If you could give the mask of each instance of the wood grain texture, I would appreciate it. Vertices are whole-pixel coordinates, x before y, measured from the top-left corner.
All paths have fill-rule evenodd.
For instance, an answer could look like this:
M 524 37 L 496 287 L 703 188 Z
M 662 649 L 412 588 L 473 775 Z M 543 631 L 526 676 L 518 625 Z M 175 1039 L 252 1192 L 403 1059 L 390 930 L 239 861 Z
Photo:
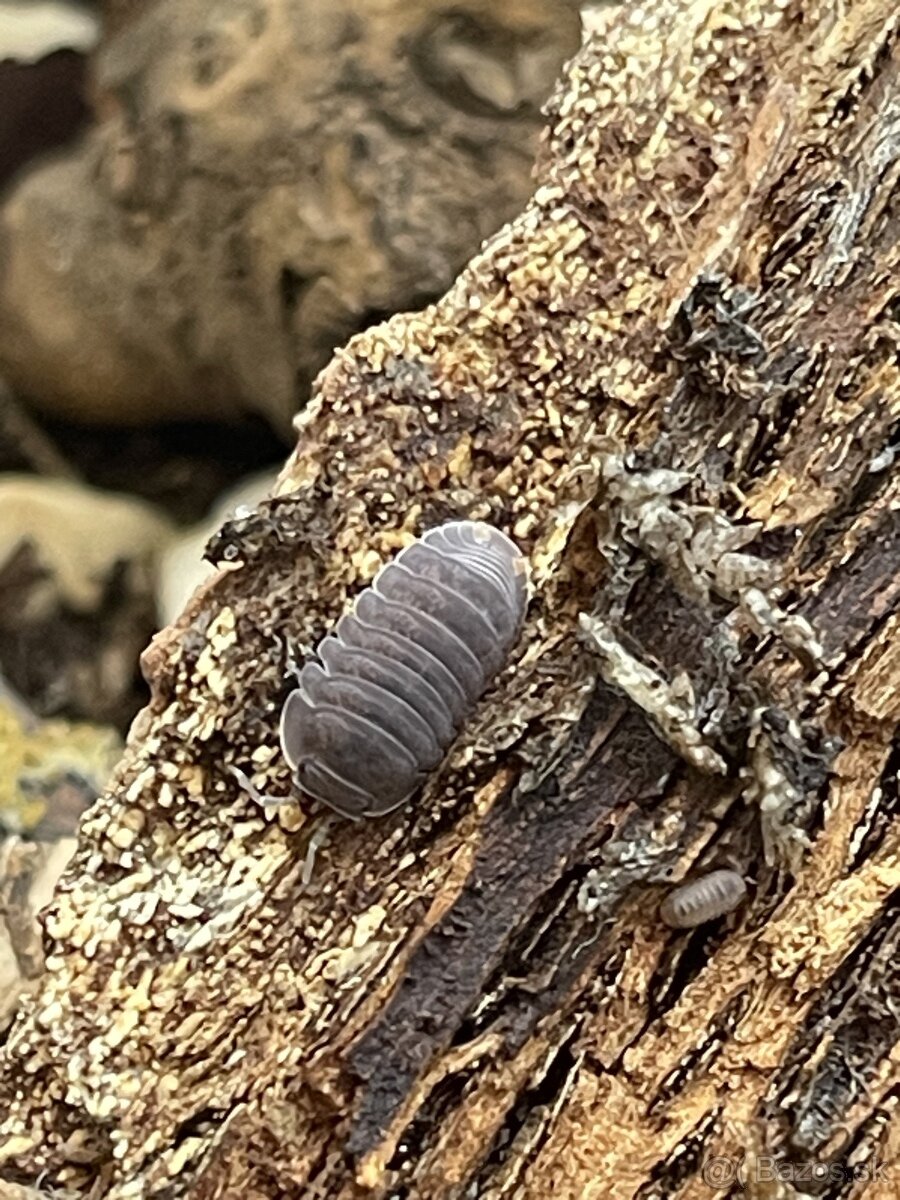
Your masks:
M 634 9 L 574 60 L 555 94 L 532 202 L 478 255 L 439 304 L 360 334 L 322 374 L 275 495 L 212 541 L 220 572 L 144 655 L 154 702 L 136 723 L 113 785 L 82 824 L 77 855 L 46 916 L 48 976 L 7 1037 L 0 1079 L 2 1171 L 19 1184 L 42 1178 L 80 1197 L 172 1196 L 486 1198 L 709 1197 L 710 1160 L 745 1161 L 752 1197 L 793 1196 L 808 1186 L 766 1182 L 766 1165 L 824 1162 L 841 1169 L 821 1195 L 894 1197 L 898 1183 L 898 766 L 896 711 L 900 484 L 891 460 L 900 406 L 898 277 L 900 198 L 899 16 L 887 0 L 662 2 Z M 492 521 L 528 551 L 536 593 L 518 652 L 418 804 L 372 823 L 335 825 L 304 890 L 303 854 L 322 817 L 309 808 L 261 814 L 227 772 L 236 763 L 269 795 L 289 786 L 277 748 L 286 636 L 308 654 L 357 589 L 422 528 L 457 515 Z M 716 866 L 737 869 L 752 883 L 746 906 L 714 925 L 675 934 L 658 921 L 658 903 L 672 882 Z

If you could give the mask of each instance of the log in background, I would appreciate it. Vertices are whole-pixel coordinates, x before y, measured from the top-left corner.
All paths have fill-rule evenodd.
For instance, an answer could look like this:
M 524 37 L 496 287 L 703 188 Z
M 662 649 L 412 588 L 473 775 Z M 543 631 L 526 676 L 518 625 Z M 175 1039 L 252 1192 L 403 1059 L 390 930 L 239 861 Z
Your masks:
M 751 1195 L 896 1196 L 898 969 L 898 487 L 890 447 L 898 435 L 900 63 L 894 3 L 728 2 L 635 7 L 573 61 L 553 100 L 533 201 L 469 266 L 441 303 L 359 335 L 321 376 L 275 496 L 213 541 L 221 572 L 144 656 L 154 702 L 137 720 L 111 789 L 84 818 L 76 856 L 46 914 L 47 977 L 6 1036 L 0 1080 L 2 1178 L 80 1197 L 705 1197 L 711 1156 L 745 1159 Z M 272 794 L 289 788 L 275 733 L 286 686 L 284 638 L 306 654 L 378 565 L 421 529 L 458 513 L 489 519 L 512 533 L 531 556 L 535 596 L 517 655 L 419 801 L 375 823 L 335 823 L 304 888 L 303 854 L 322 816 L 305 805 L 262 814 L 227 772 L 236 763 Z M 737 865 L 753 883 L 740 913 L 691 933 L 665 931 L 655 912 L 667 883 L 708 865 Z M 754 1183 L 765 1157 L 856 1166 L 871 1182 Z

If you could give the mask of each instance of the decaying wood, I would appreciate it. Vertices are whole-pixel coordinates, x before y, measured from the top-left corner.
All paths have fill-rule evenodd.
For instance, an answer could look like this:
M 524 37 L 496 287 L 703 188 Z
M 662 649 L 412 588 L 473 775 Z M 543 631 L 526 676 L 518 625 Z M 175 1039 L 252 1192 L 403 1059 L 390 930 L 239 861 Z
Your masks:
M 46 916 L 48 978 L 8 1035 L 0 1085 L 5 1176 L 86 1196 L 415 1197 L 706 1197 L 740 1158 L 753 1196 L 895 1196 L 898 1185 L 898 782 L 900 486 L 892 464 L 899 412 L 900 20 L 888 0 L 669 2 L 634 9 L 574 61 L 556 94 L 532 203 L 470 265 L 441 303 L 358 336 L 321 377 L 275 497 L 224 528 L 210 548 L 222 571 L 144 656 L 154 702 L 136 723 L 114 785 L 83 822 L 76 858 Z M 305 849 L 324 817 L 305 805 L 261 813 L 228 773 L 237 764 L 268 794 L 288 789 L 275 726 L 286 683 L 285 640 L 305 654 L 382 561 L 414 534 L 454 513 L 490 519 L 530 553 L 535 596 L 517 656 L 419 802 L 374 823 L 335 823 L 307 888 L 300 883 Z M 719 865 L 741 870 L 751 882 L 748 904 L 720 922 L 682 933 L 665 929 L 656 911 L 668 884 Z M 825 1182 L 766 1183 L 774 1163 L 835 1165 Z

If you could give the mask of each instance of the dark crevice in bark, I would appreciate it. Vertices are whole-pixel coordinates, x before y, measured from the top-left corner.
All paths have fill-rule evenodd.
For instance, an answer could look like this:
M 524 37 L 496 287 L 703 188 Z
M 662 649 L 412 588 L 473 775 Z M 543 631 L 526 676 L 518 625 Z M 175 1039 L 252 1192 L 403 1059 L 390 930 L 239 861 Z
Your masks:
M 895 999 L 900 978 L 900 896 L 895 896 L 884 908 L 857 945 L 832 976 L 813 1005 L 803 1027 L 786 1054 L 763 1109 L 767 1121 L 780 1127 L 795 1148 L 814 1152 L 832 1137 L 844 1113 L 866 1091 L 878 1068 L 900 1036 L 900 1014 Z M 823 1042 L 826 1048 L 824 1056 L 814 1053 Z
M 601 747 L 591 747 L 589 759 L 579 762 L 579 753 L 608 707 L 608 689 L 600 687 L 574 732 L 571 749 L 559 772 L 528 794 L 516 794 L 492 810 L 480 852 L 464 891 L 440 925 L 428 935 L 413 956 L 405 976 L 379 1022 L 368 1031 L 350 1053 L 351 1068 L 365 1083 L 348 1148 L 357 1155 L 375 1143 L 430 1058 L 448 1043 L 505 953 L 510 938 L 582 845 L 602 825 L 606 813 L 634 793 L 647 793 L 666 772 L 672 753 L 652 734 L 641 716 L 630 712 Z M 567 794 L 560 794 L 558 776 L 578 764 L 579 772 Z
M 718 1110 L 712 1110 L 692 1132 L 680 1142 L 677 1150 L 669 1157 L 655 1165 L 650 1172 L 650 1177 L 634 1194 L 636 1200 L 669 1200 L 683 1184 L 698 1172 L 708 1153 L 707 1146 L 710 1136 L 714 1132 L 719 1115 Z
M 565 1090 L 577 1068 L 577 1031 L 573 1029 L 555 1050 L 536 1081 L 520 1093 L 491 1142 L 477 1172 L 470 1179 L 471 1196 L 480 1196 L 498 1174 L 513 1153 L 517 1140 L 525 1130 L 536 1125 L 547 1127 L 550 1112 Z M 540 1145 L 540 1135 L 533 1145 Z
M 890 828 L 900 813 L 900 740 L 895 739 L 878 782 L 873 790 L 869 804 L 853 832 L 850 842 L 850 856 L 847 865 L 848 874 L 855 871 L 866 861 L 878 853 Z
M 833 569 L 820 590 L 802 600 L 797 609 L 817 630 L 828 652 L 850 653 L 879 617 L 894 607 L 900 598 L 900 512 L 887 510 L 881 514 L 870 534 L 847 561 L 839 562 Z
M 659 1111 L 679 1095 L 688 1083 L 704 1074 L 708 1064 L 717 1056 L 718 1049 L 726 1044 L 733 1030 L 747 1010 L 751 1002 L 749 994 L 745 992 L 738 995 L 723 1009 L 718 1012 L 711 1026 L 704 1031 L 704 1040 L 679 1062 L 677 1069 L 667 1078 L 661 1081 L 648 1110 L 651 1113 Z

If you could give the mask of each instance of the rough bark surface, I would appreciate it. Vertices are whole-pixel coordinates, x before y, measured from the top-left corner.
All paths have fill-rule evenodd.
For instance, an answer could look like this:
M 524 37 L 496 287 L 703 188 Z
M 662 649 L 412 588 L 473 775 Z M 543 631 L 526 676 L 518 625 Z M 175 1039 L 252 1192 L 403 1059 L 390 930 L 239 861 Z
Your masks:
M 438 305 L 359 335 L 322 375 L 275 496 L 212 541 L 221 572 L 144 656 L 154 701 L 136 723 L 113 785 L 83 821 L 75 860 L 46 915 L 47 977 L 7 1037 L 0 1088 L 3 1172 L 17 1184 L 41 1179 L 78 1197 L 533 1197 L 708 1197 L 712 1161 L 743 1159 L 752 1195 L 896 1196 L 898 1174 L 898 673 L 900 486 L 892 465 L 900 402 L 898 275 L 900 202 L 900 18 L 890 1 L 668 3 L 633 10 L 575 60 L 555 96 L 533 201 L 469 266 Z M 324 816 L 303 803 L 263 814 L 228 774 L 238 764 L 269 794 L 289 790 L 275 729 L 286 687 L 285 638 L 303 656 L 385 558 L 421 529 L 459 513 L 496 521 L 530 553 L 534 594 L 525 633 L 508 669 L 419 801 L 375 823 L 335 823 L 304 887 L 303 856 Z M 693 931 L 669 932 L 656 915 L 668 883 L 715 865 L 738 867 L 752 881 L 749 902 L 733 916 Z M 767 1158 L 840 1167 L 825 1182 L 766 1183 Z

